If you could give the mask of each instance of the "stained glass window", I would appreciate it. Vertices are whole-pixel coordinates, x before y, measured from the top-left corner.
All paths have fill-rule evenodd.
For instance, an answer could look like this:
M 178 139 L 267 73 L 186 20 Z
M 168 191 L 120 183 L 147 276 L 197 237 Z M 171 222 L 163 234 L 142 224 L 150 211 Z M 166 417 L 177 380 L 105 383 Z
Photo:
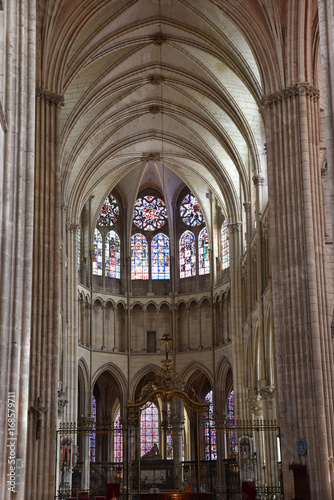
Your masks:
M 136 280 L 144 280 L 149 279 L 148 262 L 148 244 L 146 239 L 144 235 L 137 233 L 131 237 L 131 279 Z
M 211 390 L 206 396 L 205 400 L 210 403 L 208 417 L 205 422 L 205 460 L 217 460 L 217 446 L 216 431 L 214 422 L 213 417 L 213 394 Z
M 197 226 L 201 225 L 204 221 L 204 217 L 202 213 L 198 202 L 192 194 L 188 194 L 183 200 L 180 207 L 180 215 L 184 223 L 190 226 Z
M 80 228 L 78 228 L 77 237 L 77 262 L 78 270 L 80 270 L 81 266 L 81 232 Z
M 235 427 L 234 408 L 234 391 L 232 390 L 228 398 L 228 409 L 227 416 L 229 424 L 229 425 L 231 429 L 229 432 L 229 452 L 231 456 L 235 455 L 235 432 L 234 425 Z
M 114 430 L 115 428 L 114 435 L 114 462 L 122 462 L 123 460 L 123 439 L 122 428 L 120 420 L 120 410 L 119 410 L 116 416 L 116 418 L 114 424 Z
M 229 267 L 229 248 L 228 231 L 226 221 L 224 221 L 221 230 L 221 239 L 222 259 L 222 269 L 225 269 Z
M 93 265 L 93 274 L 95 275 L 102 276 L 102 236 L 99 230 L 95 228 L 94 237 L 94 249 L 92 267 Z
M 167 219 L 167 211 L 165 203 L 161 199 L 154 196 L 145 196 L 138 199 L 135 204 L 133 217 L 133 221 L 136 226 L 144 230 L 149 231 L 154 231 L 161 228 L 165 223 Z
M 206 227 L 200 231 L 198 239 L 198 243 L 199 265 L 199 275 L 209 274 L 210 272 L 209 246 L 209 241 L 207 229 Z
M 158 409 L 155 404 L 151 404 L 148 408 L 144 409 L 141 413 L 140 433 L 141 433 L 140 439 L 141 443 L 141 456 L 148 452 L 156 443 L 159 448 L 159 413 Z
M 115 278 L 120 278 L 120 239 L 116 232 L 112 230 L 108 232 L 105 242 L 105 276 Z
M 158 233 L 153 239 L 151 245 L 152 272 L 152 279 L 170 279 L 169 260 L 169 239 L 164 233 Z
M 106 227 L 111 226 L 116 223 L 119 215 L 119 206 L 115 198 L 110 194 L 106 199 L 101 209 L 97 223 L 97 225 Z
M 171 405 L 169 402 L 167 405 L 167 423 L 166 432 L 167 452 L 167 460 L 172 460 L 173 458 L 173 445 L 172 438 L 171 417 Z
M 180 239 L 179 246 L 180 268 L 180 278 L 184 278 L 196 275 L 196 253 L 195 238 L 194 234 L 190 231 L 185 231 L 182 235 Z
M 96 440 L 96 435 L 95 431 L 96 425 L 96 399 L 94 395 L 92 397 L 92 407 L 91 411 L 93 419 L 92 427 L 90 431 L 90 460 L 91 462 L 95 462 L 96 443 L 95 438 Z

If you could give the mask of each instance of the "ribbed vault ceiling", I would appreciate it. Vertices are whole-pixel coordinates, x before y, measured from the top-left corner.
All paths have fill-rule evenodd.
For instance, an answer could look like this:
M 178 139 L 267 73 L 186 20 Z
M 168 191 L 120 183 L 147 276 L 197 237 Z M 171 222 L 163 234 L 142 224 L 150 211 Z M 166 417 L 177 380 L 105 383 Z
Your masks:
M 152 185 L 160 189 L 171 207 L 184 182 L 199 199 L 205 214 L 209 212 L 209 198 L 205 195 L 211 191 L 230 220 L 240 220 L 243 201 L 250 200 L 254 173 L 265 170 L 263 121 L 260 109 L 261 83 L 254 57 L 241 32 L 223 13 L 219 7 L 208 0 L 112 0 L 114 1 L 65 2 L 54 27 L 54 43 L 57 47 L 52 56 L 53 75 L 58 75 L 65 102 L 61 115 L 62 172 L 62 195 L 68 202 L 73 217 L 78 217 L 84 203 L 93 195 L 93 212 L 97 213 L 104 198 L 113 187 L 117 186 L 131 209 L 138 191 L 143 186 Z

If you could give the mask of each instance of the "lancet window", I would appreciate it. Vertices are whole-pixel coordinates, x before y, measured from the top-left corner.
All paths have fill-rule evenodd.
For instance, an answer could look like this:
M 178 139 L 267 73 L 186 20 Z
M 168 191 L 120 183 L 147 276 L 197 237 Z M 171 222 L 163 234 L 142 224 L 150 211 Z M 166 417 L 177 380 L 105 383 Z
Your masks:
M 94 395 L 92 397 L 92 406 L 91 411 L 93 419 L 92 428 L 91 426 L 90 435 L 90 460 L 91 462 L 95 462 L 96 441 L 96 434 L 95 430 L 96 426 L 96 413 L 97 415 L 96 408 L 96 399 Z
M 151 245 L 152 274 L 152 279 L 170 279 L 170 269 L 169 264 L 170 260 L 169 251 L 169 239 L 164 233 L 158 233 L 153 239 Z
M 155 443 L 159 448 L 160 441 L 159 440 L 159 412 L 157 407 L 155 404 L 151 404 L 148 408 L 146 408 L 141 412 L 140 433 L 141 451 L 140 449 L 141 456 L 150 451 Z
M 97 229 L 95 229 L 94 236 L 94 243 L 93 264 L 92 262 L 93 268 L 93 274 L 98 276 L 102 276 L 102 268 L 103 262 L 102 264 L 103 255 L 102 257 L 103 251 L 103 242 L 101 232 Z
M 209 246 L 209 241 L 207 229 L 206 227 L 200 231 L 198 239 L 198 244 L 199 266 L 199 275 L 210 274 L 210 269 Z
M 112 230 L 107 233 L 105 241 L 105 276 L 115 278 L 120 278 L 120 260 L 121 256 L 120 251 L 120 239 L 116 232 Z
M 228 268 L 229 266 L 229 248 L 228 231 L 226 221 L 224 221 L 221 228 L 221 241 L 222 261 L 222 268 L 223 270 Z
M 148 243 L 146 237 L 142 234 L 138 233 L 131 236 L 131 278 L 134 280 L 145 280 L 149 279 L 148 250 Z
M 122 462 L 123 460 L 123 439 L 122 428 L 120 418 L 120 410 L 119 410 L 116 416 L 114 423 L 114 462 Z
M 205 460 L 217 460 L 217 446 L 216 431 L 214 423 L 213 414 L 213 392 L 211 391 L 206 395 L 205 400 L 210 403 L 209 407 L 208 416 L 205 422 L 205 427 L 204 431 L 205 437 Z
M 196 275 L 196 252 L 195 237 L 193 232 L 189 231 L 185 231 L 180 238 L 179 246 L 180 268 L 180 278 L 184 278 Z

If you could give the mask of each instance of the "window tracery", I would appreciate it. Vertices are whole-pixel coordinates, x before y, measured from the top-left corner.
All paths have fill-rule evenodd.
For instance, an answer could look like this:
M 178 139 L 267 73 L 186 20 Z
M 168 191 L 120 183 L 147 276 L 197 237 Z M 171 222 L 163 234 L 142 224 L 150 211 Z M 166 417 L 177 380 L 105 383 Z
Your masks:
M 157 197 L 153 196 L 146 195 L 138 199 L 135 204 L 133 216 L 133 221 L 136 226 L 146 231 L 154 231 L 159 229 L 166 223 L 167 219 L 167 209 L 164 201 Z
M 118 203 L 116 199 L 111 195 L 109 195 L 104 202 L 101 209 L 97 223 L 98 226 L 106 227 L 114 225 L 117 221 L 119 216 L 120 211 Z
M 199 226 L 204 222 L 204 217 L 200 208 L 200 206 L 196 198 L 191 194 L 187 194 L 181 203 L 180 208 L 180 215 L 182 220 L 186 225 L 194 227 Z

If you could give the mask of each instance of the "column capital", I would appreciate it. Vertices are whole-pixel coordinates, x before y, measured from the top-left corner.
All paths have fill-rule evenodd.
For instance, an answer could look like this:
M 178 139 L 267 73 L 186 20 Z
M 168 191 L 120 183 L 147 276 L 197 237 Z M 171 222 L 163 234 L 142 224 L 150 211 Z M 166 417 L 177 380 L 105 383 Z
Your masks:
M 242 224 L 241 222 L 237 222 L 235 223 L 228 223 L 227 226 L 229 233 L 232 234 L 237 233 L 241 231 Z
M 248 202 L 244 202 L 243 205 L 245 213 L 249 213 L 251 209 L 252 204 L 249 200 Z
M 264 185 L 265 181 L 265 177 L 260 174 L 255 174 L 252 178 L 253 182 L 255 187 Z
M 272 108 L 276 106 L 284 100 L 292 99 L 298 96 L 305 96 L 315 101 L 319 99 L 320 94 L 319 90 L 312 86 L 307 82 L 298 82 L 294 84 L 294 85 L 262 97 L 262 104 L 264 108 Z
M 79 229 L 80 229 L 80 225 L 75 223 L 69 222 L 67 222 L 66 225 L 66 231 L 74 233 L 78 233 Z

